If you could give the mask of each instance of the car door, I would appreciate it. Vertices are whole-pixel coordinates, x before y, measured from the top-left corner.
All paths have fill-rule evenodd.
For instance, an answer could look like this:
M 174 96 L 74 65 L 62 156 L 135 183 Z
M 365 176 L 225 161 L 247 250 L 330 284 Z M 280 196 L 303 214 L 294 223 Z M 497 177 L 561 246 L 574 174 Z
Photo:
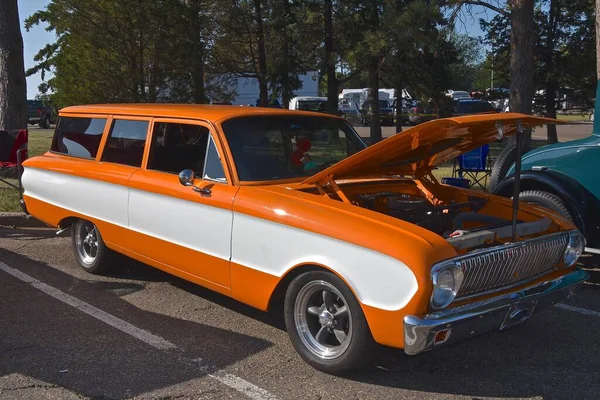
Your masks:
M 132 250 L 137 253 L 184 273 L 214 284 L 216 290 L 230 287 L 229 263 L 231 250 L 231 236 L 233 217 L 232 206 L 237 187 L 232 185 L 220 156 L 222 152 L 209 125 L 200 121 L 169 119 L 154 119 L 148 143 L 149 147 L 146 161 L 142 169 L 133 174 L 130 179 L 129 216 L 129 228 L 139 236 Z M 191 186 L 185 186 L 180 182 L 179 173 L 184 170 L 193 170 L 196 176 Z

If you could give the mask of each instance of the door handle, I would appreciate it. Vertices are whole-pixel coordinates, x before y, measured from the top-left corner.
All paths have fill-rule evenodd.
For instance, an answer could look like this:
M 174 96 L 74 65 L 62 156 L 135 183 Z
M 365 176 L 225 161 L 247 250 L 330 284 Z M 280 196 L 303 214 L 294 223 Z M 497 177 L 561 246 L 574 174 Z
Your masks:
M 195 186 L 193 188 L 194 191 L 199 193 L 204 196 L 209 196 L 212 194 L 212 190 L 211 189 L 206 187 L 204 188 L 203 188 Z

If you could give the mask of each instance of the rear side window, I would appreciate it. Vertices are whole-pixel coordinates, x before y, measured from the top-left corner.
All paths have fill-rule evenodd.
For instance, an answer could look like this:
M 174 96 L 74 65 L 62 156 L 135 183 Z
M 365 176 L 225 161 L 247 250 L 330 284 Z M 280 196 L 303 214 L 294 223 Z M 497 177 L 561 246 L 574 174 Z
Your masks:
M 105 146 L 102 161 L 110 162 L 137 167 L 141 165 L 149 123 L 149 121 L 119 120 L 115 120 L 113 124 Z
M 57 125 L 51 147 L 51 151 L 78 157 L 94 159 L 98 150 L 107 119 L 103 118 L 62 117 L 61 117 Z

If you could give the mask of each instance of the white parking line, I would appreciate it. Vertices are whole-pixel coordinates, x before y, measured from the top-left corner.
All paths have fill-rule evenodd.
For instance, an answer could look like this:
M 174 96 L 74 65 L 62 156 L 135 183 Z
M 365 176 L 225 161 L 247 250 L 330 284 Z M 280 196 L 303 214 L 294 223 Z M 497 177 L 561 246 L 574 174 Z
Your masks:
M 600 312 L 587 309 L 568 305 L 560 303 L 554 305 L 557 307 L 566 310 L 586 315 L 600 317 Z
M 1 262 L 0 263 L 0 269 L 20 280 L 29 284 L 39 290 L 68 305 L 121 331 L 159 350 L 173 350 L 178 349 L 176 345 L 163 338 L 131 324 L 95 307 L 90 304 L 78 299 L 59 290 Z M 225 385 L 242 393 L 252 399 L 257 400 L 277 400 L 276 396 L 265 390 L 237 376 L 221 370 L 214 371 L 205 365 L 199 367 L 212 378 Z M 196 362 L 198 360 L 186 360 Z

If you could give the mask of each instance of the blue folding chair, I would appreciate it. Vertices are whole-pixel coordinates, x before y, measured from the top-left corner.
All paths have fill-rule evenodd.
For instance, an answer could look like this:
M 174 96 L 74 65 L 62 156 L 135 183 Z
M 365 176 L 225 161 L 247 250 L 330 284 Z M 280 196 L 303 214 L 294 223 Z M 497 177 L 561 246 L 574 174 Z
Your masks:
M 489 147 L 487 144 L 479 148 L 458 156 L 455 160 L 453 168 L 452 178 L 443 178 L 442 183 L 463 187 L 471 188 L 477 185 L 484 191 L 487 191 L 487 182 L 488 178 L 491 173 L 491 161 Z

